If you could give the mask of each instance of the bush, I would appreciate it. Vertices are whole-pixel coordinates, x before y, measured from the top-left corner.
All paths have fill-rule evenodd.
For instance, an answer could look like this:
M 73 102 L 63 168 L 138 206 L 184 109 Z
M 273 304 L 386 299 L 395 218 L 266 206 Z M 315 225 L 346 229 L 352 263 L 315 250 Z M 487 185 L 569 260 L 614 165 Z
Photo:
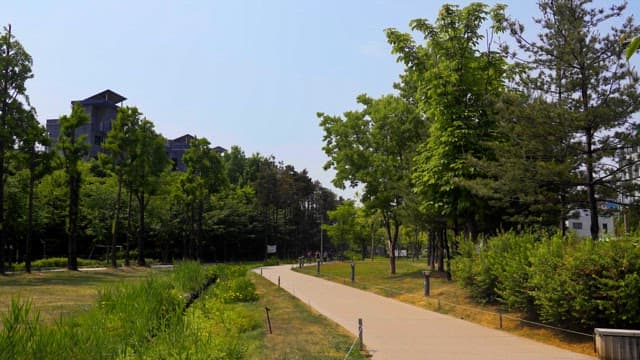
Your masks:
M 184 292 L 192 292 L 201 288 L 211 275 L 203 265 L 196 261 L 182 261 L 174 263 L 173 274 L 172 272 L 174 283 L 176 284 L 177 288 Z
M 264 266 L 275 266 L 280 264 L 280 260 L 276 257 L 273 257 L 273 256 L 264 260 L 263 265 Z
M 230 279 L 219 281 L 215 286 L 214 294 L 217 299 L 224 303 L 231 303 L 255 301 L 258 297 L 255 286 L 247 277 L 236 277 Z

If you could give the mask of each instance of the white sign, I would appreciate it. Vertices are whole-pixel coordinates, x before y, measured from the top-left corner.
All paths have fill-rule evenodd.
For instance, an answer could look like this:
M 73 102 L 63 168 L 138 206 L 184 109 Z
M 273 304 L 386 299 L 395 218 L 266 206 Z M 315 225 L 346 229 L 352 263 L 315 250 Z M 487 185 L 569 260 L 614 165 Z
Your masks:
M 277 245 L 267 245 L 267 253 L 269 254 L 273 254 L 277 252 Z

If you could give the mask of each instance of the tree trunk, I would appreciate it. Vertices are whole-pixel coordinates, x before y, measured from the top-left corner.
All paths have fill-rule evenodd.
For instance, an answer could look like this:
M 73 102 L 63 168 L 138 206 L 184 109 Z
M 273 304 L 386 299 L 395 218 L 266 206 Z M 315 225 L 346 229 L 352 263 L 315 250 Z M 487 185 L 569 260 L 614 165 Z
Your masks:
M 68 259 L 67 266 L 68 270 L 76 271 L 78 270 L 77 255 L 77 228 L 79 205 L 79 176 L 78 171 L 76 168 L 69 176 L 69 208 L 68 219 L 69 223 L 68 228 L 69 235 L 68 250 Z
M 33 227 L 33 199 L 34 195 L 35 175 L 35 167 L 34 162 L 32 157 L 30 160 L 30 171 L 28 195 L 28 204 L 27 225 L 27 229 L 25 249 L 25 269 L 27 273 L 31 273 L 31 255 Z
M 122 181 L 121 176 L 118 176 L 118 186 L 116 202 L 115 213 L 112 228 L 112 232 L 111 255 L 111 263 L 112 267 L 116 268 L 117 266 L 116 255 L 117 235 L 118 237 L 119 227 L 120 205 L 121 199 Z
M 6 270 L 5 267 L 5 249 L 7 236 L 5 227 L 6 227 L 5 219 L 4 206 L 4 192 L 5 182 L 4 176 L 5 170 L 4 172 L 5 155 L 4 144 L 0 143 L 0 274 L 4 275 Z M 5 114 L 6 108 L 7 107 L 3 106 L 3 114 Z M 0 124 L 0 126 L 4 126 L 4 124 Z
M 129 190 L 127 214 L 127 232 L 126 237 L 124 254 L 125 260 L 125 266 L 130 267 L 130 240 L 132 232 L 132 226 L 131 224 L 132 216 L 131 212 L 132 208 L 132 200 L 133 193 Z
M 585 132 L 586 136 L 586 158 L 587 186 L 588 200 L 590 212 L 591 224 L 590 231 L 592 240 L 598 240 L 599 236 L 599 227 L 598 210 L 596 196 L 596 192 L 593 174 L 594 170 L 593 161 L 593 150 L 592 146 L 593 136 L 591 128 L 587 128 Z
M 146 266 L 144 254 L 144 246 L 145 238 L 144 240 L 145 230 L 145 196 L 144 192 L 137 194 L 139 209 L 139 218 L 137 236 L 137 248 L 138 252 L 137 259 L 137 266 Z

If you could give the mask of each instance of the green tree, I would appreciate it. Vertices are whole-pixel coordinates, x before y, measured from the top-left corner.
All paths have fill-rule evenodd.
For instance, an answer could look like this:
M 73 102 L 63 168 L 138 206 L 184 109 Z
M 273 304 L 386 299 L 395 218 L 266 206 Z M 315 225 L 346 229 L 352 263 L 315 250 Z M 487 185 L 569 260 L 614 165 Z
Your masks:
M 48 152 L 43 148 L 50 145 L 50 140 L 46 130 L 36 119 L 34 111 L 26 111 L 24 115 L 26 121 L 23 124 L 19 140 L 18 154 L 21 159 L 23 167 L 27 169 L 29 175 L 27 195 L 27 217 L 25 247 L 25 270 L 29 273 L 31 272 L 32 246 L 33 231 L 35 226 L 34 221 L 34 197 L 36 182 L 44 176 L 52 171 L 52 162 L 57 153 L 53 152 Z
M 70 116 L 64 115 L 59 118 L 60 130 L 60 136 L 58 140 L 57 147 L 62 155 L 62 165 L 66 175 L 68 194 L 67 232 L 68 234 L 68 259 L 67 268 L 70 270 L 78 270 L 77 255 L 78 226 L 81 178 L 81 173 L 79 168 L 79 164 L 83 157 L 88 154 L 88 146 L 86 143 L 86 135 L 77 136 L 77 131 L 79 127 L 89 123 L 89 117 L 79 103 L 74 103 Z
M 141 120 L 139 124 L 133 132 L 131 137 L 134 142 L 133 149 L 131 156 L 131 164 L 126 176 L 130 194 L 135 197 L 138 203 L 137 249 L 137 264 L 144 267 L 146 264 L 144 256 L 146 235 L 145 230 L 145 210 L 151 198 L 160 188 L 161 184 L 162 174 L 168 167 L 169 163 L 169 159 L 165 149 L 165 139 L 159 134 L 155 132 L 153 123 L 146 118 Z
M 451 219 L 457 232 L 458 218 L 466 219 L 466 230 L 475 235 L 478 231 L 477 224 L 484 203 L 462 182 L 484 176 L 468 160 L 472 158 L 485 158 L 493 156 L 487 144 L 493 140 L 496 127 L 494 104 L 504 90 L 505 60 L 499 53 L 491 49 L 491 37 L 487 43 L 487 49 L 483 52 L 477 48 L 484 37 L 480 31 L 488 17 L 494 18 L 493 31 L 501 31 L 499 19 L 503 17 L 504 6 L 500 5 L 490 9 L 482 3 L 473 3 L 461 9 L 455 5 L 444 5 L 433 25 L 423 18 L 410 21 L 411 29 L 422 33 L 426 41 L 424 45 L 417 45 L 410 35 L 390 28 L 385 32 L 394 52 L 407 68 L 407 75 L 414 83 L 417 108 L 430 119 L 429 138 L 418 147 L 413 172 L 416 191 L 423 196 L 426 205 L 433 212 Z
M 32 70 L 32 60 L 30 56 L 12 34 L 10 25 L 8 25 L 0 36 L 0 274 L 5 274 L 5 247 L 7 236 L 5 222 L 5 204 L 4 193 L 6 174 L 6 152 L 13 148 L 15 141 L 15 132 L 18 124 L 21 120 L 20 113 L 23 107 L 22 102 L 28 103 L 25 84 L 27 80 L 33 77 Z
M 132 164 L 133 156 L 135 152 L 135 131 L 142 121 L 142 115 L 136 107 L 122 107 L 118 109 L 115 121 L 112 123 L 112 127 L 108 134 L 103 147 L 106 153 L 100 155 L 104 164 L 116 175 L 117 183 L 117 196 L 115 204 L 115 211 L 113 215 L 111 234 L 111 265 L 116 268 L 116 252 L 117 238 L 120 231 L 120 213 L 122 188 L 126 180 L 126 176 Z M 128 253 L 126 259 L 128 263 Z
M 210 147 L 210 142 L 205 138 L 195 138 L 189 142 L 189 147 L 185 152 L 183 156 L 183 160 L 187 167 L 187 174 L 184 180 L 183 186 L 189 203 L 193 233 L 191 238 L 195 240 L 195 256 L 199 261 L 201 258 L 201 248 L 204 241 L 204 226 L 203 219 L 205 211 L 205 206 L 210 202 L 212 194 L 221 190 L 226 185 L 227 180 L 222 161 L 218 154 Z
M 624 45 L 618 39 L 638 36 L 640 29 L 629 17 L 620 27 L 613 25 L 607 33 L 603 31 L 613 21 L 623 16 L 627 4 L 613 5 L 607 9 L 592 7 L 589 0 L 541 0 L 538 4 L 542 16 L 536 20 L 542 27 L 542 32 L 538 37 L 539 41 L 528 40 L 524 35 L 524 27 L 515 21 L 510 21 L 511 31 L 519 46 L 529 57 L 526 63 L 533 69 L 524 80 L 526 92 L 542 94 L 550 101 L 567 110 L 568 115 L 565 120 L 575 135 L 574 147 L 578 150 L 578 166 L 576 170 L 581 177 L 578 187 L 586 189 L 586 202 L 590 211 L 591 223 L 591 237 L 596 240 L 599 235 L 598 202 L 606 200 L 606 190 L 616 188 L 616 178 L 629 167 L 628 162 L 621 166 L 612 166 L 610 159 L 625 145 L 625 139 L 634 128 L 630 116 L 640 109 L 640 98 L 638 94 L 638 76 L 624 59 Z
M 325 169 L 334 168 L 337 172 L 332 184 L 343 189 L 347 181 L 351 186 L 364 185 L 362 203 L 372 211 L 379 211 L 382 217 L 386 235 L 391 275 L 396 273 L 395 256 L 401 219 L 399 209 L 403 206 L 405 197 L 411 191 L 410 172 L 417 142 L 424 136 L 426 122 L 411 104 L 396 96 L 388 95 L 376 100 L 365 95 L 360 95 L 357 102 L 365 107 L 360 111 L 349 111 L 344 113 L 344 119 L 339 116 L 330 116 L 319 112 L 320 124 L 325 133 L 323 149 L 330 159 L 325 165 Z

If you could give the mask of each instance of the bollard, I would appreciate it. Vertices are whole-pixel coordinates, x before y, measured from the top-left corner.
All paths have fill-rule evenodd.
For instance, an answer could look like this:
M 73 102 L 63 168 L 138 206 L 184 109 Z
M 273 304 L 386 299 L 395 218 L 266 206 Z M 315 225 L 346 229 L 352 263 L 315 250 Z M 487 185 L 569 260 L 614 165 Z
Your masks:
M 351 265 L 351 282 L 354 283 L 355 281 L 355 264 L 352 260 Z
M 317 260 L 317 273 L 319 276 L 320 272 L 320 260 Z
M 359 343 L 359 347 L 360 351 L 362 351 L 364 350 L 363 339 L 363 323 L 361 318 L 359 318 L 358 321 L 358 329 Z
M 267 319 L 269 331 L 270 334 L 272 334 L 272 328 L 269 314 L 270 308 L 266 307 L 265 308 Z
M 424 296 L 426 297 L 430 296 L 430 272 L 426 271 L 423 272 L 424 280 Z
M 280 276 L 278 276 L 278 287 L 280 287 Z

